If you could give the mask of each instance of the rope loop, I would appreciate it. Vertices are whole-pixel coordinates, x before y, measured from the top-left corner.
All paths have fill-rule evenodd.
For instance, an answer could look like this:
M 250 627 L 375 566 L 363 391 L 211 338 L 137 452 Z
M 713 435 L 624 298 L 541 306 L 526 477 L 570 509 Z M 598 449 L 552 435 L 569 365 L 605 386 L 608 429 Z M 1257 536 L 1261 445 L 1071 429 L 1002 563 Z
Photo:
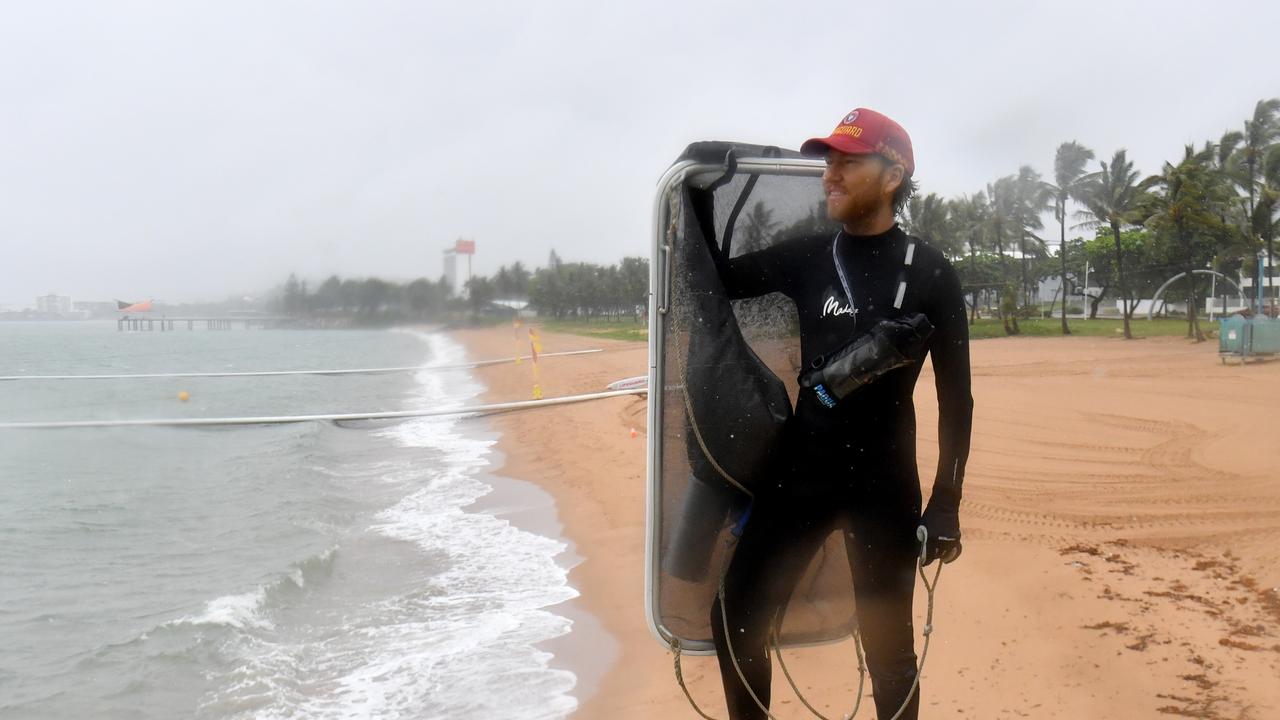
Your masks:
M 679 638 L 672 634 L 670 642 L 670 648 L 674 656 L 673 660 L 674 670 L 677 681 L 691 706 L 699 716 L 705 720 L 717 720 L 701 709 L 692 696 L 687 686 L 683 676 L 681 660 L 682 654 Z
M 922 541 L 922 549 L 917 562 L 917 571 L 927 591 L 927 605 L 926 620 L 922 633 L 924 640 L 912 685 L 901 706 L 889 720 L 899 720 L 910 704 L 917 691 L 927 656 L 934 627 L 933 622 L 936 589 L 944 563 L 940 560 L 931 580 L 926 574 L 926 550 L 923 546 L 925 530 L 922 526 L 917 532 Z M 727 545 L 718 585 L 717 598 L 720 604 L 721 621 L 728 653 L 739 680 L 759 709 L 771 720 L 779 720 L 761 700 L 747 681 L 733 648 L 725 598 L 725 585 L 735 540 L 730 540 Z M 805 707 L 819 720 L 828 720 L 804 696 L 792 678 L 783 660 L 778 634 L 783 609 L 779 609 L 772 622 L 765 648 L 765 661 L 770 662 L 769 650 L 771 645 L 789 686 Z M 858 662 L 859 682 L 856 700 L 852 711 L 841 716 L 843 720 L 853 720 L 860 709 L 867 670 L 859 630 L 855 625 L 853 637 Z M 682 674 L 679 638 L 673 635 L 670 641 L 670 647 L 674 655 L 674 667 L 677 681 L 693 709 L 705 720 L 715 720 L 701 709 L 691 696 Z

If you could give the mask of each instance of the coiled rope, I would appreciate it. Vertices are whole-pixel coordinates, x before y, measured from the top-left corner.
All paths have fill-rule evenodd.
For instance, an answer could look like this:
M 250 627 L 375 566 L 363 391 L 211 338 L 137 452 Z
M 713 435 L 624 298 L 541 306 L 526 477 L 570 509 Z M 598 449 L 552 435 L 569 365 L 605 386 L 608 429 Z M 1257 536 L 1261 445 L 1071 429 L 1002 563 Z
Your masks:
M 814 715 L 823 720 L 827 720 L 807 699 L 800 691 L 786 666 L 779 641 L 777 629 L 780 623 L 780 616 L 776 620 L 772 630 L 771 637 L 775 655 L 786 679 L 800 701 Z M 853 635 L 854 646 L 858 660 L 858 670 L 859 674 L 858 687 L 855 697 L 854 708 L 844 716 L 845 720 L 851 720 L 857 715 L 861 706 L 867 673 L 859 629 L 855 627 Z
M 933 619 L 937 586 L 944 564 L 940 559 L 931 581 L 925 572 L 927 553 L 927 530 L 922 526 L 917 529 L 917 538 L 922 546 L 917 561 L 917 572 L 927 591 L 926 621 L 923 630 L 923 645 L 911 687 L 901 706 L 889 720 L 899 720 L 909 705 L 919 687 L 919 681 L 926 661 L 933 629 Z M 719 601 L 726 647 L 736 674 L 751 698 L 770 720 L 780 719 L 762 702 L 746 679 L 733 647 L 724 590 L 731 552 L 726 552 L 718 587 L 717 597 Z M 806 708 L 819 720 L 831 720 L 820 712 L 804 697 L 783 662 L 777 631 L 782 610 L 780 609 L 770 627 L 770 640 L 788 685 Z M 698 706 L 687 687 L 683 676 L 679 640 L 673 636 L 670 644 L 674 657 L 676 679 L 694 710 L 705 720 L 716 720 Z M 861 706 L 866 673 L 865 657 L 861 647 L 860 634 L 855 627 L 854 640 L 858 661 L 859 677 L 858 694 L 852 711 L 842 716 L 843 720 L 853 720 Z M 770 660 L 768 644 L 766 646 L 766 661 Z M 726 551 L 731 551 L 735 541 L 731 541 Z

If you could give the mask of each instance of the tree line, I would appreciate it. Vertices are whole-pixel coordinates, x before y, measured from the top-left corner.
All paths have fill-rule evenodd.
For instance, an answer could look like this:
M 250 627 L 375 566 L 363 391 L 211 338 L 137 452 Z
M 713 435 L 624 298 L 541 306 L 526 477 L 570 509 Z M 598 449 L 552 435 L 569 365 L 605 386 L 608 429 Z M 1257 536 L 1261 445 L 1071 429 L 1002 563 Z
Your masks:
M 473 278 L 467 285 L 469 301 L 475 304 L 485 304 L 497 299 L 522 299 L 541 315 L 558 319 L 573 318 L 602 318 L 616 320 L 628 318 L 636 322 L 647 316 L 649 281 L 649 260 L 641 257 L 624 257 L 619 263 L 607 266 L 580 262 L 564 262 L 553 249 L 546 266 L 529 273 L 517 263 L 509 269 L 504 266 L 492 276 Z
M 1165 162 L 1158 172 L 1144 177 L 1121 148 L 1102 160 L 1091 149 L 1073 140 L 1057 146 L 1051 179 L 1027 164 L 971 193 L 948 199 L 932 193 L 912 197 L 902 218 L 905 229 L 930 241 L 950 257 L 967 292 L 972 322 L 984 301 L 1000 319 L 1007 335 L 1019 334 L 1018 320 L 1042 313 L 1035 294 L 1042 279 L 1060 277 L 1060 292 L 1054 302 L 1060 313 L 1062 334 L 1071 334 L 1066 318 L 1071 297 L 1089 303 L 1092 318 L 1104 296 L 1120 299 L 1124 338 L 1132 338 L 1130 323 L 1139 298 L 1147 297 L 1170 278 L 1182 274 L 1172 289 L 1187 301 L 1188 336 L 1203 341 L 1197 313 L 1206 283 L 1199 275 L 1206 266 L 1226 276 L 1247 275 L 1260 287 L 1259 252 L 1273 269 L 1274 241 L 1280 226 L 1280 99 L 1259 100 L 1241 126 L 1199 146 L 1187 145 L 1176 159 Z M 632 256 L 610 266 L 564 261 L 552 250 L 546 266 L 530 270 L 517 261 L 489 276 L 474 276 L 459 294 L 445 281 L 421 278 L 403 285 L 378 279 L 329 278 L 312 291 L 292 274 L 279 294 L 277 310 L 321 323 L 383 324 L 408 321 L 450 322 L 512 312 L 494 301 L 524 301 L 541 315 L 559 318 L 641 319 L 647 316 L 649 261 Z M 743 250 L 758 249 L 783 236 L 806 234 L 828 222 L 818 206 L 797 224 L 778 229 L 765 205 L 758 203 L 744 216 Z M 1056 227 L 1045 228 L 1043 217 L 1052 214 Z M 1276 314 L 1273 287 L 1267 312 Z M 1074 236 L 1079 229 L 1092 231 L 1092 236 Z
M 1188 337 L 1204 340 L 1196 314 L 1206 282 L 1196 276 L 1207 266 L 1232 278 L 1239 272 L 1261 283 L 1258 259 L 1260 251 L 1273 269 L 1274 240 L 1280 227 L 1280 99 L 1259 100 L 1243 125 L 1199 146 L 1187 145 L 1176 159 L 1165 162 L 1158 172 L 1144 177 L 1121 148 L 1106 159 L 1095 159 L 1094 151 L 1072 140 L 1058 146 L 1050 180 L 1028 164 L 972 193 L 946 199 L 933 193 L 912 197 L 902 218 L 906 230 L 929 240 L 949 255 L 970 297 L 971 315 L 976 315 L 980 296 L 992 297 L 1007 334 L 1019 333 L 1018 320 L 1040 312 L 1033 294 L 1040 280 L 1054 275 L 1062 279 L 1061 332 L 1068 335 L 1067 300 L 1079 286 L 1087 262 L 1090 285 L 1099 289 L 1087 295 L 1093 317 L 1103 296 L 1113 295 L 1121 301 L 1124 338 L 1132 338 L 1130 323 L 1138 299 L 1179 273 L 1185 274 L 1174 289 L 1188 300 Z M 1067 239 L 1068 228 L 1093 230 L 1093 237 Z M 1051 212 L 1057 227 L 1045 229 L 1042 217 Z M 1057 234 L 1057 249 L 1050 253 L 1048 233 Z M 1268 312 L 1275 316 L 1275 289 L 1271 289 Z
M 573 318 L 641 321 L 648 314 L 649 260 L 641 257 L 627 257 L 612 265 L 563 261 L 553 249 L 546 267 L 530 270 L 519 262 L 501 266 L 492 276 L 474 276 L 456 293 L 445 277 L 433 281 L 424 277 L 402 284 L 375 278 L 354 279 L 331 276 L 312 290 L 307 281 L 291 274 L 277 294 L 272 306 L 278 311 L 314 325 L 383 325 L 407 322 L 457 323 L 515 314 L 514 306 L 523 303 L 543 316 L 561 319 Z

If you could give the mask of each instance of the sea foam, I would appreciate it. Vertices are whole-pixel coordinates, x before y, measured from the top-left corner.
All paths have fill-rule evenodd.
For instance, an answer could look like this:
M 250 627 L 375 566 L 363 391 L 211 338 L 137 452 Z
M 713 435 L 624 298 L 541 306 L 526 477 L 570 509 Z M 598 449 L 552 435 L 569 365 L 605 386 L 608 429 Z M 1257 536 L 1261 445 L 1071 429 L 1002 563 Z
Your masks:
M 376 473 L 365 477 L 349 468 L 331 474 L 405 489 L 399 500 L 375 514 L 369 532 L 419 549 L 419 559 L 404 568 L 406 588 L 348 611 L 346 624 L 300 642 L 289 642 L 268 627 L 249 623 L 265 607 L 253 592 L 205 610 L 210 619 L 243 621 L 239 669 L 219 679 L 220 689 L 204 697 L 198 715 L 222 718 L 428 718 L 445 720 L 481 717 L 501 717 L 556 720 L 576 709 L 574 673 L 549 667 L 553 656 L 537 645 L 569 632 L 572 622 L 549 608 L 578 595 L 567 583 L 567 571 L 555 559 L 566 550 L 565 542 L 527 532 L 492 514 L 467 509 L 493 489 L 483 478 L 493 443 L 459 418 L 442 416 L 411 420 L 373 432 L 400 447 L 421 450 L 409 464 L 369 463 Z M 483 389 L 465 370 L 428 370 L 421 371 L 406 407 L 457 408 L 474 402 Z M 465 361 L 463 348 L 441 335 L 422 333 L 433 366 L 454 365 Z

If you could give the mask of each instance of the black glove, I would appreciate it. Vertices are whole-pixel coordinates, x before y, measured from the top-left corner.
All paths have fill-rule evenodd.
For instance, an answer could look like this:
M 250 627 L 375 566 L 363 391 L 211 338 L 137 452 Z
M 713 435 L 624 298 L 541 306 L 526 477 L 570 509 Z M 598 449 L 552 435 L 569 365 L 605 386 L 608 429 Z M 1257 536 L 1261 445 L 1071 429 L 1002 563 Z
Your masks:
M 944 563 L 954 562 L 962 553 L 961 535 L 958 517 L 958 498 L 954 498 L 945 493 L 940 495 L 937 489 L 922 517 L 920 529 L 924 535 L 921 541 L 925 543 L 924 558 L 925 565 L 939 559 Z

